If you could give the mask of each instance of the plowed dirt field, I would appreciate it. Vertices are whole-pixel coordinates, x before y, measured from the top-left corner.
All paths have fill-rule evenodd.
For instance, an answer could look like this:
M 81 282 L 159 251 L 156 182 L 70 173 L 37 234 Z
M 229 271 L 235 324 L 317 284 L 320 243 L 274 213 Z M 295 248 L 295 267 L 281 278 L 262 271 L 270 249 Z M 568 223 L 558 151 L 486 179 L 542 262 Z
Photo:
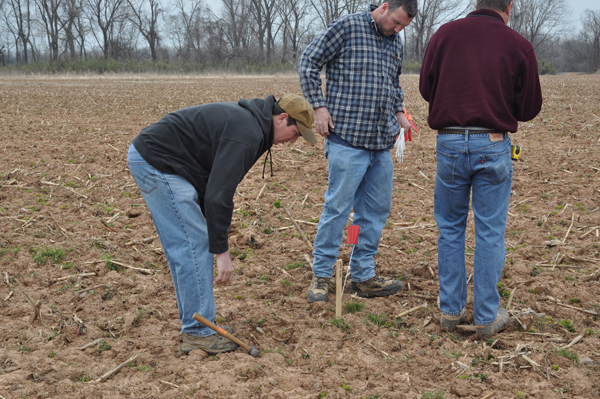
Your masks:
M 303 141 L 273 148 L 274 177 L 262 177 L 262 161 L 251 170 L 237 190 L 234 218 L 240 232 L 229 240 L 236 274 L 228 286 L 216 288 L 217 323 L 231 325 L 239 338 L 259 348 L 260 358 L 251 357 L 242 349 L 215 357 L 198 350 L 182 356 L 175 294 L 169 270 L 147 208 L 127 169 L 126 148 L 140 130 L 173 110 L 202 103 L 301 92 L 296 76 L 254 77 L 227 76 L 197 77 L 129 76 L 91 77 L 0 77 L 0 398 L 412 398 L 514 398 L 600 398 L 600 327 L 598 314 L 600 301 L 600 75 L 542 77 L 545 103 L 541 114 L 532 122 L 522 124 L 512 140 L 524 148 L 520 161 L 514 163 L 514 179 L 506 238 L 507 258 L 499 290 L 512 315 L 510 326 L 491 340 L 478 340 L 468 326 L 453 334 L 440 331 L 437 303 L 437 231 L 432 213 L 436 166 L 435 133 L 426 126 L 427 106 L 418 93 L 418 76 L 402 77 L 407 106 L 420 129 L 408 145 L 404 162 L 395 164 L 393 206 L 376 261 L 378 274 L 403 280 L 404 290 L 392 297 L 364 300 L 344 294 L 343 320 L 335 319 L 334 294 L 327 303 L 309 304 L 305 298 L 311 277 L 310 250 L 283 210 L 285 205 L 311 243 L 314 238 L 328 179 L 323 139 L 314 147 Z M 473 223 L 470 216 L 466 248 L 469 275 L 475 246 Z M 343 242 L 340 257 L 347 264 L 351 248 Z M 121 369 L 101 382 L 94 381 L 124 362 Z M 469 292 L 467 325 L 472 324 L 472 296 Z M 398 318 L 401 313 L 421 305 L 428 306 Z

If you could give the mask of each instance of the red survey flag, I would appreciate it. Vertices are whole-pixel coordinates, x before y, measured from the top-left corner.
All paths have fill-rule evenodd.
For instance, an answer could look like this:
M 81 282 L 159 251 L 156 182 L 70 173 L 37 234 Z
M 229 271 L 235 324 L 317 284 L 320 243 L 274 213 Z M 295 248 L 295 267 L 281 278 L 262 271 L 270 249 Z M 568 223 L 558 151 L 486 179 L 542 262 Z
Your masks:
M 407 112 L 406 108 L 404 108 L 404 114 L 411 126 L 408 131 L 405 135 L 405 142 L 410 141 L 412 141 L 412 134 L 411 130 L 414 129 L 418 134 L 418 130 L 411 115 Z
M 347 244 L 357 244 L 357 243 L 360 227 L 359 225 L 352 225 L 348 227 Z

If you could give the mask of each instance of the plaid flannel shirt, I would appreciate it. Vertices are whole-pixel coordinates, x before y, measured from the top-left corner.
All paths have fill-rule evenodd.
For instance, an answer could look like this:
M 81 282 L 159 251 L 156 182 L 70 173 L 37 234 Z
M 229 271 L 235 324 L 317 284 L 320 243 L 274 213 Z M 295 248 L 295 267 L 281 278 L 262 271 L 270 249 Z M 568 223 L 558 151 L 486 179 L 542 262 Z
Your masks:
M 400 78 L 403 56 L 403 45 L 398 33 L 385 38 L 381 35 L 371 13 L 377 6 L 369 5 L 366 12 L 347 15 L 336 20 L 308 46 L 299 61 L 299 71 L 301 87 L 305 97 L 315 109 L 326 106 L 331 115 L 335 127 L 332 131 L 352 146 L 365 148 L 371 150 L 381 150 L 391 147 L 400 129 L 395 114 L 403 111 L 404 94 L 400 86 Z M 326 99 L 324 99 L 321 85 L 320 72 L 326 64 Z

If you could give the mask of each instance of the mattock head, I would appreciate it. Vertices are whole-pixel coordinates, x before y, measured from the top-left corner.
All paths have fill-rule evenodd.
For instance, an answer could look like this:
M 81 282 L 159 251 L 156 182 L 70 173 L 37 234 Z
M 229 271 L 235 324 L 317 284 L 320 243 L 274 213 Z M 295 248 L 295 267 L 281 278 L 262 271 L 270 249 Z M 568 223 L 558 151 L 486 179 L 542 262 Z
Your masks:
M 256 358 L 259 357 L 259 352 L 257 348 L 251 345 L 250 348 L 249 354 L 254 357 Z

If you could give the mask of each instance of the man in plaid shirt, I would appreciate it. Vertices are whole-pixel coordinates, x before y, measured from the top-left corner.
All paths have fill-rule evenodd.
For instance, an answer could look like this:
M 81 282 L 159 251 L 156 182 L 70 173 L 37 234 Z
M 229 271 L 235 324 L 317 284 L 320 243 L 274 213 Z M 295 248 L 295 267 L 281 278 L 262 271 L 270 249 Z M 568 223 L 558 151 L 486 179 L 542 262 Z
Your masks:
M 328 161 L 329 183 L 315 241 L 313 268 L 314 277 L 308 293 L 309 302 L 328 301 L 327 284 L 333 273 L 333 266 L 338 256 L 344 228 L 353 207 L 354 211 L 353 224 L 360 226 L 360 235 L 352 256 L 351 271 L 352 276 L 351 291 L 362 297 L 376 297 L 394 294 L 402 288 L 401 281 L 384 279 L 376 276 L 374 259 L 382 231 L 390 211 L 393 185 L 393 160 L 390 152 L 401 127 L 408 131 L 410 125 L 403 113 L 403 92 L 399 84 L 403 55 L 403 47 L 399 32 L 410 24 L 417 12 L 417 0 L 389 0 L 378 7 L 370 4 L 367 11 L 344 16 L 336 20 L 310 44 L 299 60 L 299 74 L 303 94 L 315 110 L 315 131 L 326 138 L 325 155 Z M 327 94 L 324 99 L 321 87 L 320 72 L 326 64 Z

